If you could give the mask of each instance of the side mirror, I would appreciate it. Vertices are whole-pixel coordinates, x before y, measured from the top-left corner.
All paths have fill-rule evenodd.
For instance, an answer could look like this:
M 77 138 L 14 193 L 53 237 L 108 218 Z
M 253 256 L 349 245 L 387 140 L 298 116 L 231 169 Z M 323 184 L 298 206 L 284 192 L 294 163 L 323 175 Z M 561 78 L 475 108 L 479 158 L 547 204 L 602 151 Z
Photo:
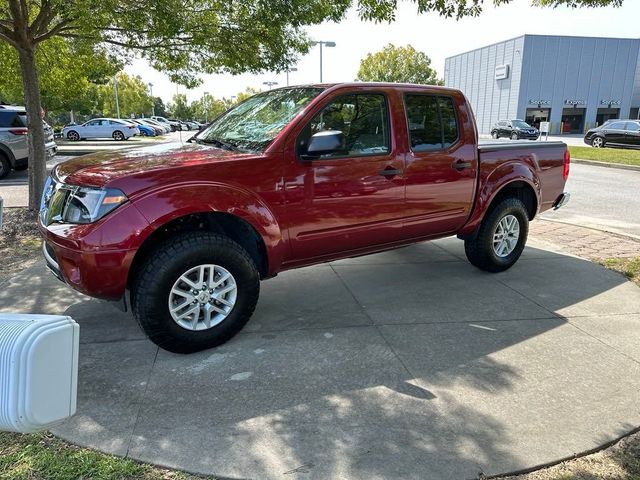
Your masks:
M 302 158 L 311 159 L 316 158 L 328 154 L 346 151 L 344 135 L 342 131 L 334 130 L 328 130 L 319 132 L 311 136 L 306 153 Z

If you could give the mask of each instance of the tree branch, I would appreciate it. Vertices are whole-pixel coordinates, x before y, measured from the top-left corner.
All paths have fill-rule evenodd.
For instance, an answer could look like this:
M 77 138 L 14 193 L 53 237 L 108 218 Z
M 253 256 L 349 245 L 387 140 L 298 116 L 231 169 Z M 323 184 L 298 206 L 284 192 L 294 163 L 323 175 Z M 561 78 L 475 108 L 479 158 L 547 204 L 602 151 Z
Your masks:
M 77 27 L 67 26 L 71 23 L 71 19 L 66 19 L 61 21 L 53 27 L 46 33 L 34 38 L 34 44 L 39 43 L 61 33 L 61 32 L 77 28 Z

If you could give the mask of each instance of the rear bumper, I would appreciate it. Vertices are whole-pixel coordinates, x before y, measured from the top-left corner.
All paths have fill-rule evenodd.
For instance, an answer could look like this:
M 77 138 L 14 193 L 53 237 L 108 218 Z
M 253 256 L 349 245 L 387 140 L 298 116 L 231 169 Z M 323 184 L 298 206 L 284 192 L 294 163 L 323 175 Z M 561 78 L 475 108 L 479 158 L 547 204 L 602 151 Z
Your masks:
M 553 205 L 553 209 L 556 210 L 560 208 L 568 203 L 570 199 L 571 194 L 567 192 L 563 192 L 554 202 Z

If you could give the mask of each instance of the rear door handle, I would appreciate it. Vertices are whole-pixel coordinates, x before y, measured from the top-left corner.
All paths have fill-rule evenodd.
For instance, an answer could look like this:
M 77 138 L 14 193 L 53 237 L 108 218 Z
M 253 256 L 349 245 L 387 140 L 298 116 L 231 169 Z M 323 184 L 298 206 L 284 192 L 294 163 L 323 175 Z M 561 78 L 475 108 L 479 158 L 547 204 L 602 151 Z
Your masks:
M 452 168 L 453 168 L 459 171 L 464 169 L 469 168 L 473 165 L 470 161 L 465 161 L 461 159 L 456 159 L 452 164 Z
M 384 176 L 393 176 L 400 175 L 401 171 L 397 169 L 395 169 L 391 167 L 387 167 L 379 172 L 379 175 Z

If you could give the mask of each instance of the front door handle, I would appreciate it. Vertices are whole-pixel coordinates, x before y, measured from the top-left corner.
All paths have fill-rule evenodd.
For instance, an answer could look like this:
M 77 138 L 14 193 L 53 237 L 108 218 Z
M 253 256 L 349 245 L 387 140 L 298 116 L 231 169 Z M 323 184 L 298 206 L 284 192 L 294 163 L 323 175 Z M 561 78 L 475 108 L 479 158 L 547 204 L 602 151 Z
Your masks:
M 456 170 L 460 171 L 467 168 L 471 168 L 472 164 L 470 161 L 465 161 L 461 159 L 456 159 L 452 164 L 452 168 L 456 169 Z
M 379 172 L 379 175 L 384 176 L 390 177 L 394 176 L 399 175 L 401 174 L 401 170 L 395 169 L 391 167 L 387 167 Z

